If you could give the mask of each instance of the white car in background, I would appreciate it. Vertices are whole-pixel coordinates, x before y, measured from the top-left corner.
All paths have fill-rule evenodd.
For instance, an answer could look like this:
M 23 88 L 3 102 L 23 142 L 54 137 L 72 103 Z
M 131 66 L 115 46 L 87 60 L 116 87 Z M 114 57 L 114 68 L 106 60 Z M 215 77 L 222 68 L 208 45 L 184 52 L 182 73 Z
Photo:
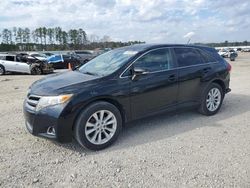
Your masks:
M 30 56 L 26 57 L 20 54 L 0 54 L 0 75 L 4 75 L 7 72 L 28 73 L 26 74 L 38 75 L 46 73 L 50 73 L 53 72 L 53 68 L 46 62 L 41 61 L 36 59 L 35 58 Z
M 224 57 L 229 57 L 230 52 L 228 51 L 230 50 L 223 49 L 219 51 L 218 54 L 223 57 L 226 58 Z
M 223 49 L 219 51 L 218 54 L 224 58 L 230 58 L 232 56 L 237 57 L 238 55 L 237 51 L 236 51 L 233 49 Z
M 26 63 L 22 62 L 18 62 L 18 61 L 15 55 L 5 54 L 0 54 L 0 75 L 2 75 L 6 73 L 7 72 L 13 72 L 26 73 L 31 74 L 31 72 L 30 65 Z

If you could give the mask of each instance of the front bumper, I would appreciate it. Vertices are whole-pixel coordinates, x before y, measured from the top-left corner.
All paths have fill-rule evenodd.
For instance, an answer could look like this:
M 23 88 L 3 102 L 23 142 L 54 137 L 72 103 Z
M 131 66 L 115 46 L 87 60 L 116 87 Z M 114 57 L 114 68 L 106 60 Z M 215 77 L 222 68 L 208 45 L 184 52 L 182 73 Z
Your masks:
M 55 72 L 54 71 L 54 69 L 52 68 L 48 69 L 44 69 L 42 70 L 43 72 L 43 74 L 47 74 Z
M 69 142 L 72 140 L 72 124 L 71 126 L 72 121 L 62 117 L 62 114 L 64 106 L 60 105 L 57 105 L 43 109 L 42 110 L 38 112 L 30 109 L 25 99 L 23 106 L 23 110 L 25 119 L 25 124 L 28 131 L 35 136 L 38 136 L 43 137 L 57 141 L 62 143 Z M 54 130 L 54 134 L 50 134 L 52 133 L 48 131 L 52 129 L 53 128 Z

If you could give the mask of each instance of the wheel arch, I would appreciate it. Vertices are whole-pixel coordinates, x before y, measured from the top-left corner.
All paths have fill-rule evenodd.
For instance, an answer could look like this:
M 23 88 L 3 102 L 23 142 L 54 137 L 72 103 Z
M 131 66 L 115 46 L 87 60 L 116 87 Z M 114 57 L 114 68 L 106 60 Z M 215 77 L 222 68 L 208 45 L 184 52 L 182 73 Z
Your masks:
M 99 98 L 94 99 L 90 101 L 88 101 L 88 102 L 81 105 L 77 108 L 77 112 L 74 118 L 72 126 L 72 130 L 73 130 L 78 117 L 79 117 L 80 113 L 86 108 L 91 105 L 97 102 L 106 102 L 111 104 L 115 106 L 119 111 L 121 115 L 123 124 L 124 125 L 125 121 L 126 123 L 127 117 L 125 111 L 120 103 L 116 100 L 112 98 L 108 97 L 101 97 Z
M 226 92 L 226 88 L 225 84 L 222 80 L 218 79 L 213 80 L 211 83 L 215 83 L 221 86 L 222 90 L 223 90 L 223 94 L 227 93 Z
M 210 85 L 214 83 L 219 85 L 222 89 L 223 93 L 223 97 L 225 95 L 226 91 L 226 86 L 224 82 L 222 82 L 224 81 L 218 78 L 214 78 L 216 79 L 211 80 L 204 85 L 201 90 L 198 101 L 201 102 L 202 97 L 205 93 L 207 89 Z

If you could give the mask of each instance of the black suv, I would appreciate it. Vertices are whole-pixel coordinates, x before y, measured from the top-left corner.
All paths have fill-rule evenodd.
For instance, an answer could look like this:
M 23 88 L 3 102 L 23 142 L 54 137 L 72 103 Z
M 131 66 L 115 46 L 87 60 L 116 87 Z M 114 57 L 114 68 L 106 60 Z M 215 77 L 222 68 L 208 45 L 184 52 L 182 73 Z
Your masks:
M 48 76 L 36 82 L 31 86 L 24 104 L 24 111 L 27 128 L 32 134 L 49 138 L 54 139 L 60 142 L 67 142 L 71 141 L 73 137 L 83 146 L 89 149 L 96 150 L 102 149 L 112 144 L 117 138 L 123 127 L 126 122 L 154 114 L 158 112 L 191 106 L 198 109 L 201 114 L 208 115 L 214 115 L 219 111 L 225 94 L 230 91 L 229 84 L 231 66 L 221 57 L 217 53 L 215 49 L 201 46 L 183 45 L 150 45 L 144 44 L 130 46 L 116 49 L 101 55 L 93 59 L 81 67 L 77 70 Z

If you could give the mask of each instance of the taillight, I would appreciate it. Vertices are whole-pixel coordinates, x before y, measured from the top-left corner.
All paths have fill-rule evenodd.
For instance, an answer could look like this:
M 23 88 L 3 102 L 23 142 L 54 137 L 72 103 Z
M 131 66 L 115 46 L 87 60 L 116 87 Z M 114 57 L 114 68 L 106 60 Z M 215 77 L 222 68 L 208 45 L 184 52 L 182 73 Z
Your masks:
M 227 64 L 227 68 L 228 72 L 230 72 L 232 68 L 232 67 L 228 62 Z

